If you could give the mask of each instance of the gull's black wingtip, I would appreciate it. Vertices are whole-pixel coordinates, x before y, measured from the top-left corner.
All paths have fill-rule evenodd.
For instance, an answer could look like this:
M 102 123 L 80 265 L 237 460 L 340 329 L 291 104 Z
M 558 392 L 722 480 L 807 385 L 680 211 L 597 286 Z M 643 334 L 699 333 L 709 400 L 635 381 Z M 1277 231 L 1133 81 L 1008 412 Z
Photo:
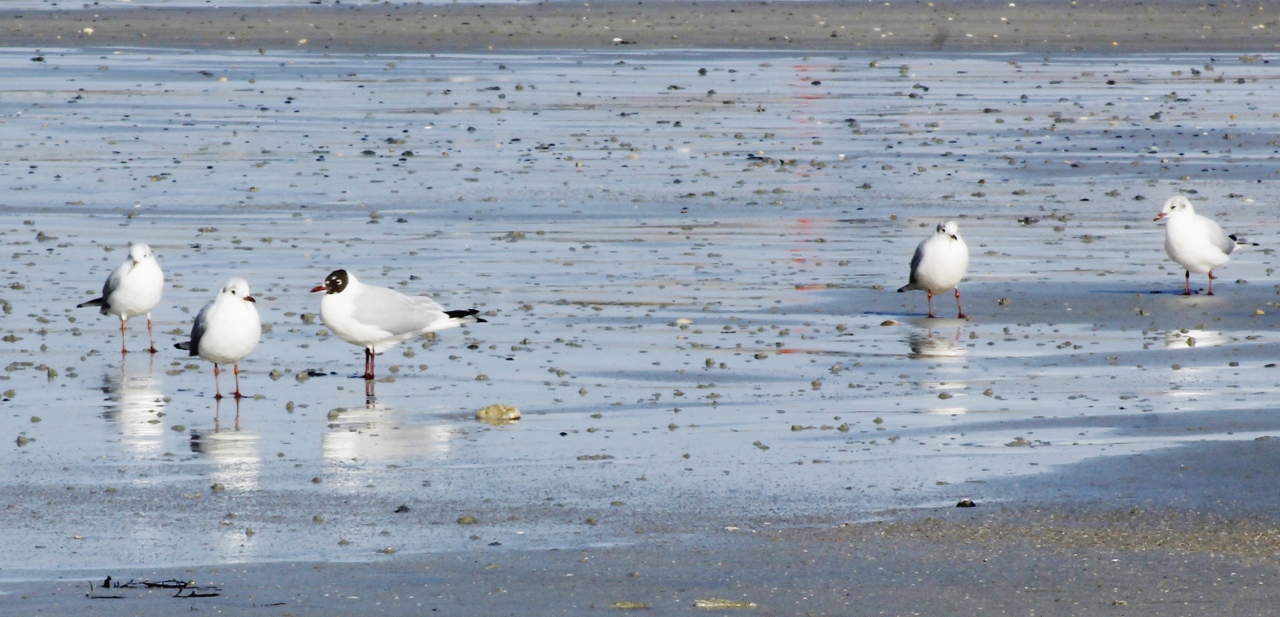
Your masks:
M 479 312 L 478 309 L 468 309 L 464 310 L 454 310 L 446 311 L 445 314 L 452 319 L 464 319 L 471 318 L 471 320 L 477 323 L 487 323 L 484 319 L 477 317 Z

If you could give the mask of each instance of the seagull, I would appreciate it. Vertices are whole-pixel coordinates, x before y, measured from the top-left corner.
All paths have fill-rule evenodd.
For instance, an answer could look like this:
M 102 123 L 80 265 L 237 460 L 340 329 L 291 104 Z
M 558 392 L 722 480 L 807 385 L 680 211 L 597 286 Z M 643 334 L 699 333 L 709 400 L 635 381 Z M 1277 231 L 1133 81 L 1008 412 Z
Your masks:
M 155 346 L 150 313 L 160 301 L 164 280 L 164 275 L 147 243 L 135 243 L 130 246 L 128 258 L 115 269 L 103 285 L 102 296 L 77 305 L 77 307 L 100 307 L 102 315 L 113 314 L 120 316 L 122 337 L 121 346 L 122 355 L 128 353 L 126 346 L 127 318 L 145 314 L 151 343 L 148 351 L 153 354 L 158 352 Z
M 911 290 L 926 290 L 929 310 L 928 317 L 935 318 L 932 306 L 932 298 L 935 291 L 940 293 L 954 288 L 958 311 L 958 318 L 966 318 L 961 306 L 958 284 L 967 272 L 969 252 L 966 244 L 959 234 L 957 222 L 947 221 L 938 225 L 934 234 L 919 244 L 912 259 L 908 284 L 898 289 L 899 293 Z
M 1216 278 L 1212 270 L 1227 263 L 1231 254 L 1237 247 L 1237 236 L 1227 235 L 1215 221 L 1197 214 L 1187 197 L 1179 196 L 1170 197 L 1154 220 L 1166 219 L 1165 230 L 1165 249 L 1170 258 L 1181 265 L 1186 273 L 1183 295 L 1191 295 L 1189 280 L 1191 273 L 1207 273 L 1209 281 L 1207 295 L 1213 295 L 1212 281 Z
M 374 356 L 412 337 L 470 323 L 485 323 L 484 319 L 477 317 L 478 310 L 474 309 L 446 311 L 440 304 L 425 296 L 410 297 L 388 288 L 361 283 L 355 275 L 346 270 L 338 269 L 328 275 L 323 284 L 312 289 L 312 293 L 325 292 L 321 305 L 321 317 L 324 324 L 342 340 L 364 348 L 366 364 L 363 377 L 367 380 L 374 380 Z
M 243 397 L 240 390 L 238 363 L 250 354 L 259 341 L 262 330 L 255 300 L 250 294 L 249 284 L 243 278 L 233 277 L 228 280 L 214 300 L 202 308 L 195 318 L 189 341 L 175 344 L 176 348 L 188 351 L 190 356 L 197 356 L 214 363 L 215 387 L 215 399 L 223 399 L 217 379 L 220 373 L 219 364 L 233 364 L 236 383 L 234 396 L 237 400 Z

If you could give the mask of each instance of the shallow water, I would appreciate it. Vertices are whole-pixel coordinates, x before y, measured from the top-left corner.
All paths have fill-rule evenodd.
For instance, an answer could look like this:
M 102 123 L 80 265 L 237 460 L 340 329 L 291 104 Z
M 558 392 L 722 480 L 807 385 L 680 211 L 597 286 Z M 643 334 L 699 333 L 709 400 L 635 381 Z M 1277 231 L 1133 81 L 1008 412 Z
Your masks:
M 0 171 L 7 188 L 1 236 L 13 257 L 3 288 L 6 408 L 0 434 L 31 439 L 0 454 L 8 470 L 0 562 L 11 576 L 56 569 L 314 559 L 349 560 L 497 545 L 518 548 L 629 542 L 638 532 L 693 532 L 750 521 L 866 520 L 899 509 L 945 507 L 966 496 L 988 503 L 1070 494 L 1068 484 L 1009 490 L 994 481 L 1205 441 L 1248 440 L 1276 433 L 1272 252 L 1270 111 L 1258 107 L 1275 82 L 1263 66 L 1228 57 L 801 57 L 740 52 L 451 56 L 195 54 L 177 50 L 42 50 L 0 54 L 0 143 L 13 155 Z M 448 308 L 478 307 L 489 322 L 400 346 L 379 358 L 375 402 L 367 402 L 357 349 L 326 334 L 310 289 L 338 266 L 410 294 L 430 293 Z M 198 309 L 231 274 L 247 278 L 270 330 L 243 368 L 244 402 L 213 402 L 210 366 L 173 350 Z M 1175 190 L 1254 243 L 1221 271 L 1216 296 L 1179 297 L 1183 274 L 1163 255 L 1161 227 L 1150 220 Z M 95 295 L 131 240 L 150 243 L 170 278 L 154 318 L 159 354 L 118 355 L 118 321 L 72 306 Z M 973 253 L 963 298 L 970 320 L 926 320 L 920 293 L 896 294 L 914 246 L 941 219 L 956 217 Z M 473 411 L 494 402 L 519 406 L 525 418 L 507 427 L 476 423 Z M 131 320 L 129 348 L 144 347 L 143 320 Z M 953 315 L 952 297 L 937 297 L 939 316 Z

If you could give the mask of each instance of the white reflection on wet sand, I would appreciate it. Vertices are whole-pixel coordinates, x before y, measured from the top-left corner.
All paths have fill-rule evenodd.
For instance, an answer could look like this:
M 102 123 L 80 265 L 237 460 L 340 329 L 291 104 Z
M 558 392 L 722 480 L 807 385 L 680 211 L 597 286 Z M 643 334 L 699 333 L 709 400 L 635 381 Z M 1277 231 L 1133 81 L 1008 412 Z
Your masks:
M 154 361 L 147 362 L 145 370 L 140 370 L 136 362 L 132 373 L 126 358 L 122 358 L 117 370 L 108 370 L 102 374 L 102 390 L 107 396 L 106 409 L 100 416 L 116 426 L 121 436 L 121 445 L 133 456 L 154 457 L 164 452 L 164 445 L 161 439 L 166 429 L 162 420 L 166 407 L 165 396 L 160 389 L 163 380 L 155 374 Z
M 407 461 L 443 461 L 449 458 L 453 441 L 459 437 L 459 430 L 455 422 L 443 420 L 426 421 L 385 404 L 372 403 L 361 407 L 355 407 L 338 412 L 322 436 L 321 448 L 326 476 L 336 486 L 360 486 L 367 482 L 368 475 L 359 471 L 367 464 L 383 464 Z

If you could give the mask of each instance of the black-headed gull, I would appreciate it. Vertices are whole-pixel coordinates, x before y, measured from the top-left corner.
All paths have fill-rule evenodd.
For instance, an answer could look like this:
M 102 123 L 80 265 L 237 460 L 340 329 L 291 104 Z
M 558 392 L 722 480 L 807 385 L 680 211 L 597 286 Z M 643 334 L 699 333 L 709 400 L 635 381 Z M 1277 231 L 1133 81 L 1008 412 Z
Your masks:
M 958 311 L 958 318 L 966 318 L 961 307 L 958 284 L 967 272 L 969 252 L 966 244 L 959 234 L 957 222 L 947 221 L 938 225 L 934 234 L 919 244 L 912 259 L 908 284 L 898 289 L 899 293 L 911 290 L 925 290 L 928 298 L 928 318 L 935 318 L 932 306 L 932 297 L 935 292 L 940 293 L 954 288 Z
M 122 338 L 121 345 L 122 354 L 126 353 L 127 318 L 146 314 L 150 345 L 148 351 L 154 354 L 158 351 L 155 346 L 150 313 L 160 301 L 164 282 L 163 273 L 147 244 L 135 243 L 130 246 L 128 258 L 113 271 L 104 284 L 101 297 L 82 303 L 76 307 L 100 307 L 101 315 L 114 314 L 120 317 Z
M 409 338 L 470 323 L 484 323 L 476 309 L 446 311 L 440 304 L 425 296 L 407 296 L 391 289 L 362 283 L 347 270 L 339 269 L 330 273 L 322 285 L 312 288 L 312 292 L 325 292 L 321 305 L 321 317 L 324 324 L 342 340 L 364 348 L 366 361 L 364 379 L 374 380 L 374 356 Z
M 190 356 L 197 356 L 214 363 L 215 385 L 215 399 L 223 399 L 218 381 L 220 364 L 233 364 L 236 386 L 234 395 L 237 400 L 241 398 L 238 363 L 250 354 L 259 342 L 261 334 L 261 325 L 255 299 L 251 296 L 249 285 L 243 278 L 233 277 L 227 281 L 213 301 L 201 309 L 194 320 L 189 342 L 176 343 L 175 347 L 188 351 Z
M 1213 273 L 1214 269 L 1227 263 L 1237 246 L 1237 238 L 1233 235 L 1227 235 L 1215 221 L 1196 213 L 1189 200 L 1182 196 L 1173 196 L 1167 200 L 1161 211 L 1154 220 L 1166 219 L 1165 228 L 1165 248 L 1170 258 L 1181 265 L 1185 271 L 1184 295 L 1191 295 L 1189 280 L 1191 272 L 1200 274 L 1207 273 L 1209 281 L 1207 295 L 1213 295 L 1212 281 L 1216 278 Z

